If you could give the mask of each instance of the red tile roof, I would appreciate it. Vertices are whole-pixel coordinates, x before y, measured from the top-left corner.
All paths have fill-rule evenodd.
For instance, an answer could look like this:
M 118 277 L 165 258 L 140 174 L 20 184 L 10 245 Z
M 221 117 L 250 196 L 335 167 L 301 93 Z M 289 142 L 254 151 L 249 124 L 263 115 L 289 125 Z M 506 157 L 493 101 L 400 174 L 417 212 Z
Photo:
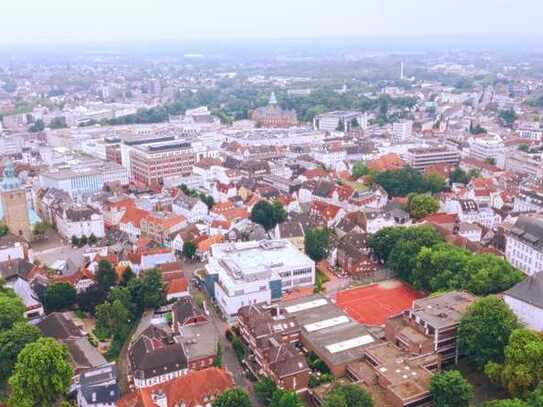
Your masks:
M 327 221 L 333 220 L 337 215 L 341 208 L 338 206 L 319 201 L 313 201 L 311 207 L 311 211 L 316 214 L 320 216 Z
M 232 377 L 222 369 L 214 367 L 192 372 L 174 379 L 165 383 L 141 389 L 139 391 L 140 398 L 144 407 L 157 407 L 153 400 L 153 394 L 158 391 L 162 391 L 167 396 L 167 407 L 175 407 L 183 402 L 186 407 L 194 407 L 207 404 L 211 401 L 211 397 L 215 398 L 228 389 L 234 387 Z
M 401 159 L 399 155 L 394 153 L 390 153 L 378 158 L 370 161 L 366 164 L 370 170 L 382 172 L 382 171 L 402 169 L 405 165 L 405 162 Z
M 167 294 L 174 294 L 188 291 L 188 282 L 185 277 L 177 277 L 170 281 L 168 285 L 167 286 Z
M 138 228 L 139 228 L 142 220 L 148 216 L 149 216 L 149 212 L 142 209 L 136 208 L 138 207 L 129 206 L 121 218 L 120 223 L 127 224 L 131 224 Z

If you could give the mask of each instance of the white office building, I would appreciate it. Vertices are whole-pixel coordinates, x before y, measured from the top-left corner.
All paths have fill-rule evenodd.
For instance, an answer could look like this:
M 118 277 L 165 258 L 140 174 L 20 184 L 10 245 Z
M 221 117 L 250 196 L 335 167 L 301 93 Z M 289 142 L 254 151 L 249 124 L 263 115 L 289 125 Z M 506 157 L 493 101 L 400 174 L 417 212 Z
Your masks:
M 208 275 L 215 279 L 214 292 L 217 303 L 225 315 L 235 315 L 241 307 L 251 304 L 270 303 L 281 298 L 282 292 L 301 287 L 312 287 L 315 282 L 315 263 L 287 240 L 264 240 L 257 241 L 219 244 L 212 246 L 209 263 L 206 267 Z
M 478 137 L 471 140 L 469 144 L 470 146 L 470 157 L 475 159 L 482 160 L 493 159 L 499 168 L 504 168 L 505 162 L 505 145 L 498 135 L 492 136 Z
M 342 127 L 345 132 L 357 127 L 357 126 L 362 129 L 366 129 L 368 126 L 368 117 L 366 113 L 351 111 L 335 111 L 333 112 L 324 113 L 314 117 L 313 124 L 314 128 L 318 130 L 332 132 Z

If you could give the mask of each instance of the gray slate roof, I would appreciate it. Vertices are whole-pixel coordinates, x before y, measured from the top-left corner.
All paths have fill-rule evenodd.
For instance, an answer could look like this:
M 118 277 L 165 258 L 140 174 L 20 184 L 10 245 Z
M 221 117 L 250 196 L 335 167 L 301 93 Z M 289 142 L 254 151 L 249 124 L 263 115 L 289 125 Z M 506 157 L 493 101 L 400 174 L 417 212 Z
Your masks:
M 536 273 L 520 282 L 505 292 L 504 294 L 511 297 L 539 308 L 543 309 L 543 273 Z

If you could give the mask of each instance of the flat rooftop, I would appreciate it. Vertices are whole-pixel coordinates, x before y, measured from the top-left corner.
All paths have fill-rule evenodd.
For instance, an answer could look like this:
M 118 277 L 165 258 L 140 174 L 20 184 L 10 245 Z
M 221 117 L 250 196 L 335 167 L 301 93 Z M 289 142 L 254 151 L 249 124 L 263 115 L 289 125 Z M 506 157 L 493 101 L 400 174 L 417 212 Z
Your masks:
M 313 262 L 306 255 L 301 252 L 287 240 L 264 240 L 258 241 L 219 244 L 212 246 L 212 258 L 216 259 L 219 265 L 235 280 L 244 280 L 249 281 L 253 280 L 255 276 L 262 274 L 262 279 L 275 271 L 278 272 L 285 269 L 302 268 L 308 268 L 313 266 Z
M 412 312 L 427 322 L 435 328 L 444 328 L 458 324 L 470 305 L 477 299 L 472 294 L 465 292 L 457 291 L 447 293 L 437 296 L 420 299 L 414 302 L 412 308 Z
M 315 351 L 320 357 L 325 359 L 334 365 L 340 365 L 360 360 L 364 355 L 364 351 L 367 346 L 377 343 L 377 340 L 366 327 L 353 320 L 326 297 L 320 294 L 316 294 L 311 296 L 281 303 L 281 307 L 287 316 L 294 316 L 302 329 L 302 337 Z

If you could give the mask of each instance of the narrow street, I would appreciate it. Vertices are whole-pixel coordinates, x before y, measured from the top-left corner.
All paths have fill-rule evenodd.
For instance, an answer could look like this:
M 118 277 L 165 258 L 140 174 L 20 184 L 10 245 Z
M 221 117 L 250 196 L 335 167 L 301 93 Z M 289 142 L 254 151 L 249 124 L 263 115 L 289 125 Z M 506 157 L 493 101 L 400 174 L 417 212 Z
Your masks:
M 209 315 L 218 335 L 219 341 L 223 350 L 223 365 L 225 369 L 231 373 L 237 386 L 242 388 L 247 391 L 251 400 L 253 406 L 258 407 L 263 407 L 257 398 L 253 387 L 253 383 L 245 376 L 244 371 L 231 344 L 225 337 L 225 333 L 229 326 L 217 313 L 216 309 L 210 303 L 209 297 L 205 296 L 206 305 Z M 183 270 L 186 278 L 190 282 L 193 277 L 195 271 L 205 267 L 205 263 L 197 263 L 183 262 Z M 189 291 L 192 296 L 198 292 L 203 293 L 197 288 L 193 284 L 189 284 Z

